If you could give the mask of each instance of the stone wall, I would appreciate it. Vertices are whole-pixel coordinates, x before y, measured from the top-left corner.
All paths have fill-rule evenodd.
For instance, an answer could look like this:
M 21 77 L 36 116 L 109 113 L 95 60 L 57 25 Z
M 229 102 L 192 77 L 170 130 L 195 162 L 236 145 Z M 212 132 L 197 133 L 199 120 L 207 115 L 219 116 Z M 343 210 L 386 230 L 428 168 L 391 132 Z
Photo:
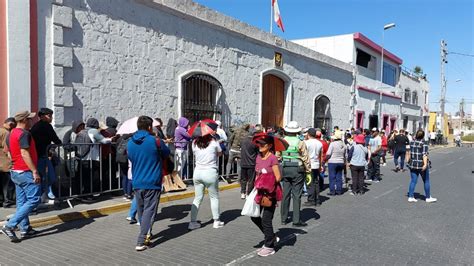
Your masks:
M 172 1 L 94 0 L 81 1 L 65 0 L 53 4 L 54 40 L 54 85 L 55 124 L 59 127 L 70 124 L 75 119 L 86 119 L 93 116 L 103 121 L 106 116 L 114 116 L 120 121 L 130 117 L 143 114 L 162 117 L 165 122 L 169 118 L 177 118 L 180 113 L 179 107 L 181 78 L 187 73 L 198 72 L 208 73 L 223 85 L 223 100 L 228 112 L 227 122 L 238 119 L 252 123 L 258 123 L 261 76 L 263 72 L 273 69 L 274 51 L 282 52 L 284 65 L 280 73 L 289 79 L 289 86 L 291 94 L 287 120 L 294 119 L 305 125 L 312 125 L 314 99 L 323 93 L 330 99 L 334 125 L 349 127 L 350 86 L 352 82 L 351 67 L 346 64 L 261 31 L 246 24 L 189 1 L 184 5 L 179 5 Z

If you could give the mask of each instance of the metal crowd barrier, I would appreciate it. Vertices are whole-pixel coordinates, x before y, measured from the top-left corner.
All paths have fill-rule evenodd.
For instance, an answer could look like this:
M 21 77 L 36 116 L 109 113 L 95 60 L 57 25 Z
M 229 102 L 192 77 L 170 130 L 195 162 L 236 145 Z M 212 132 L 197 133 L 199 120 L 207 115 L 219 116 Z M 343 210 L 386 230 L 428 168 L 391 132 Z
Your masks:
M 116 162 L 115 154 L 111 151 L 116 148 L 116 143 L 105 144 L 95 143 L 73 143 L 75 144 L 52 145 L 48 147 L 51 156 L 56 156 L 58 160 L 59 164 L 55 166 L 56 184 L 54 193 L 58 201 L 66 201 L 71 208 L 73 208 L 71 200 L 100 194 L 118 192 L 122 190 L 122 179 L 120 171 L 120 164 Z M 230 155 L 228 151 L 224 151 L 218 159 L 218 164 L 219 178 L 228 183 L 234 178 L 240 176 L 240 153 L 234 156 Z M 195 160 L 192 151 L 191 143 L 188 144 L 187 151 L 187 162 L 184 167 L 184 170 L 178 169 L 178 163 L 175 156 L 176 150 L 173 143 L 167 144 L 171 151 L 171 156 L 175 165 L 175 169 L 181 178 L 186 182 L 192 180 L 192 176 L 195 165 Z M 85 156 L 81 158 L 78 151 L 85 147 L 90 147 L 89 153 Z M 230 158 L 234 161 L 229 163 Z

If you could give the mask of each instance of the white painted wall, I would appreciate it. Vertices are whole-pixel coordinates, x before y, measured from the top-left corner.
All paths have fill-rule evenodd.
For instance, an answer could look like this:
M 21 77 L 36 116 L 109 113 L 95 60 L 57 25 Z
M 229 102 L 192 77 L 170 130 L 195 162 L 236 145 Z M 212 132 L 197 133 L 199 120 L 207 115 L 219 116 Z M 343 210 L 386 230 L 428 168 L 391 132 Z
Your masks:
M 351 63 L 353 60 L 353 49 L 354 45 L 353 34 L 347 34 L 341 35 L 327 37 L 303 39 L 291 40 L 293 42 L 301 45 L 318 52 L 329 56 L 344 62 L 347 63 Z
M 8 113 L 11 116 L 20 111 L 25 110 L 30 110 L 31 106 L 31 93 L 30 70 L 30 26 L 29 5 L 29 1 L 7 0 L 7 34 L 8 56 Z

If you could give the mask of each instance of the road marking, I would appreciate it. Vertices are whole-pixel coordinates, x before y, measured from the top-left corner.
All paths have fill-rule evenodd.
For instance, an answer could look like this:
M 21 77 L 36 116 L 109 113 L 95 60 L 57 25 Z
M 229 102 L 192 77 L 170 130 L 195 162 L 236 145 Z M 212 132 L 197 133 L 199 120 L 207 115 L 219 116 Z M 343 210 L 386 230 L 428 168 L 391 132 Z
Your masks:
M 446 165 L 447 166 L 454 164 L 454 161 L 451 162 Z
M 240 264 L 245 261 L 254 257 L 257 255 L 257 250 L 250 252 L 224 265 L 228 266 Z M 289 235 L 280 240 L 279 244 L 281 247 L 281 244 L 285 243 L 295 238 L 299 235 L 301 235 L 304 233 L 293 233 Z M 297 228 L 305 232 L 304 234 L 308 233 L 310 230 L 315 228 L 321 225 L 321 224 L 322 223 L 318 222 L 305 228 Z
M 394 191 L 402 187 L 400 184 L 398 187 L 397 185 L 397 187 L 385 192 L 385 193 L 382 194 L 378 196 L 374 197 L 374 199 L 376 199 L 389 194 Z
M 433 169 L 429 172 L 432 173 L 433 173 L 437 171 L 437 169 Z
M 464 159 L 464 156 L 462 156 L 458 158 L 461 160 Z

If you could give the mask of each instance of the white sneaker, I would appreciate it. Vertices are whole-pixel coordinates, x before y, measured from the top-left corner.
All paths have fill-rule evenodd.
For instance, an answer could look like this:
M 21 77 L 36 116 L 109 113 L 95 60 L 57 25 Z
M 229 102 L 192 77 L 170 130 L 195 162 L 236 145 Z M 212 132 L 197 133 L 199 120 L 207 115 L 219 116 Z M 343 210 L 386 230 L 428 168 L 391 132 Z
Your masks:
M 438 200 L 436 198 L 430 197 L 431 198 L 427 198 L 426 201 L 428 203 L 436 202 Z
M 386 163 L 383 163 L 382 166 L 386 166 Z
M 414 199 L 416 198 L 410 197 L 408 198 L 408 202 L 416 202 L 419 200 Z
M 213 226 L 213 228 L 218 229 L 216 228 L 220 228 L 224 226 L 224 222 L 217 220 L 218 221 L 214 221 Z
M 188 230 L 193 230 L 197 229 L 201 227 L 201 224 L 198 222 L 190 222 L 188 226 Z
M 245 199 L 246 198 L 246 194 L 244 193 L 241 194 L 241 199 Z

